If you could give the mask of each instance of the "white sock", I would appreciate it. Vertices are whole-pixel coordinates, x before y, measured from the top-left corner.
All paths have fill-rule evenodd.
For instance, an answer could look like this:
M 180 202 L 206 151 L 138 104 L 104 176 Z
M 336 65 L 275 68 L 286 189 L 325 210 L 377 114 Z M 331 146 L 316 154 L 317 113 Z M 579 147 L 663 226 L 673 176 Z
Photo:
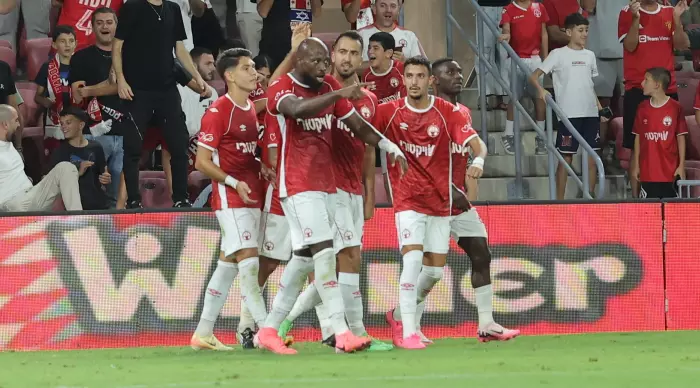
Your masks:
M 348 325 L 353 334 L 360 336 L 365 334 L 366 330 L 363 323 L 363 308 L 362 297 L 360 289 L 360 277 L 359 273 L 341 273 L 338 274 L 338 279 L 345 308 L 345 313 Z
M 319 295 L 314 283 L 312 283 L 304 290 L 296 301 L 291 311 L 286 319 L 293 322 L 295 320 L 301 315 L 322 303 Z
M 405 339 L 417 332 L 415 324 L 416 320 L 417 296 L 417 288 L 418 278 L 421 271 L 423 251 L 413 250 L 403 256 L 403 268 L 400 277 L 399 302 L 401 316 L 403 324 L 403 333 Z
M 422 318 L 422 315 L 425 309 L 425 299 L 434 286 L 442 279 L 444 272 L 444 267 L 423 266 L 418 278 L 418 288 L 416 316 L 416 327 L 420 329 L 420 322 Z
M 242 300 L 250 312 L 258 326 L 262 327 L 267 317 L 267 312 L 266 307 L 258 281 L 259 265 L 259 261 L 258 257 L 253 257 L 242 260 L 238 265 L 240 276 L 240 285 Z
M 322 339 L 324 340 L 328 338 L 334 334 L 333 328 L 329 316 L 328 310 L 325 305 L 321 303 L 316 306 L 315 309 L 317 317 L 318 318 L 322 334 Z
M 493 315 L 493 292 L 492 285 L 488 284 L 474 289 L 476 302 L 478 313 L 479 327 L 482 327 L 491 323 L 494 322 Z
M 229 291 L 238 272 L 238 266 L 234 263 L 226 262 L 219 260 L 216 268 L 207 286 L 200 321 L 196 329 L 196 334 L 205 337 L 212 335 L 215 322 L 226 302 Z
M 537 121 L 536 123 L 540 129 L 545 130 L 546 130 L 545 124 L 545 120 L 541 120 L 543 121 Z
M 507 120 L 506 123 L 504 135 L 507 136 L 513 136 L 514 134 L 514 128 L 513 130 L 514 123 L 513 121 Z
M 241 303 L 241 310 L 239 322 L 237 332 L 241 333 L 247 329 L 255 331 L 256 329 L 256 325 L 254 320 L 250 312 L 245 303 Z M 264 294 L 264 289 L 265 291 L 266 284 L 261 287 L 261 294 Z
M 338 280 L 336 274 L 336 259 L 335 254 L 332 248 L 327 248 L 315 254 L 313 258 L 314 262 L 315 280 L 316 287 L 323 303 L 328 310 L 328 314 L 335 334 L 339 335 L 349 330 L 345 320 L 345 311 L 342 296 L 338 284 Z
M 273 301 L 272 308 L 265 322 L 264 327 L 271 327 L 277 330 L 282 322 L 288 315 L 300 293 L 306 278 L 313 268 L 312 258 L 293 255 L 284 270 L 281 276 L 279 290 Z

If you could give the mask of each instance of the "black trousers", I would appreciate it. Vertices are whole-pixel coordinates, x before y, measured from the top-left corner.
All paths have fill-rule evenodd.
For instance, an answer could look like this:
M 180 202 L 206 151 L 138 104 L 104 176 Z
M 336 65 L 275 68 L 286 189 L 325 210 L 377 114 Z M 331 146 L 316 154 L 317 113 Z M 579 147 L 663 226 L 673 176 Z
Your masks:
M 187 187 L 188 169 L 187 151 L 189 136 L 185 121 L 185 116 L 181 107 L 181 99 L 178 88 L 174 85 L 163 90 L 151 91 L 133 90 L 134 96 L 132 101 L 125 101 L 125 109 L 127 113 L 127 121 L 124 127 L 124 156 L 123 169 L 128 197 L 128 201 L 140 201 L 139 169 L 144 135 L 152 118 L 162 130 L 163 137 L 171 155 L 173 203 L 188 199 Z

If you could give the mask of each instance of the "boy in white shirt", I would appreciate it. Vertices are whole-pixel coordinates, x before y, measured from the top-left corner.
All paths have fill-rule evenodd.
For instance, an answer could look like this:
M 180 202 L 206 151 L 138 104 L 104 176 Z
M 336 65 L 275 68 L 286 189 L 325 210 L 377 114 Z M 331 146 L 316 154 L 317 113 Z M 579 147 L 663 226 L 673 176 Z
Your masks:
M 598 76 L 595 54 L 589 50 L 585 49 L 589 26 L 589 21 L 582 15 L 577 12 L 568 16 L 565 20 L 566 33 L 570 38 L 569 45 L 551 51 L 549 55 L 539 67 L 530 77 L 530 81 L 538 90 L 540 98 L 544 100 L 548 92 L 542 87 L 538 81 L 543 74 L 553 73 L 554 91 L 557 103 L 562 109 L 571 123 L 593 149 L 599 152 L 601 148 L 600 129 L 600 121 L 608 121 L 607 117 L 601 116 L 602 108 L 596 96 L 593 79 Z M 556 147 L 570 167 L 574 156 L 578 152 L 579 144 L 562 122 L 559 122 L 557 130 Z M 559 162 L 556 178 L 556 193 L 558 201 L 564 199 L 568 174 L 564 165 Z M 594 192 L 596 181 L 596 166 L 593 158 L 588 158 L 589 168 L 589 192 Z

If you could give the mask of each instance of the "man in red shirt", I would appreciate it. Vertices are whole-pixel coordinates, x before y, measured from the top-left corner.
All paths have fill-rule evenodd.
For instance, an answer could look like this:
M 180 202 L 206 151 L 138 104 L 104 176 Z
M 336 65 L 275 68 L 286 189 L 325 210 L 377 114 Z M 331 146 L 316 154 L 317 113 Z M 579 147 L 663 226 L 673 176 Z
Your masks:
M 199 135 L 196 167 L 214 181 L 212 200 L 212 206 L 222 230 L 221 249 L 223 254 L 208 284 L 201 318 L 190 344 L 195 349 L 232 350 L 220 342 L 213 334 L 213 326 L 226 301 L 229 290 L 237 273 L 241 273 L 240 285 L 242 298 L 258 324 L 262 325 L 267 316 L 266 306 L 258 283 L 259 262 L 258 255 L 258 235 L 260 220 L 260 202 L 263 198 L 263 184 L 259 177 L 261 172 L 260 164 L 254 156 L 258 138 L 256 114 L 248 95 L 256 87 L 257 75 L 250 52 L 244 49 L 234 49 L 224 53 L 217 61 L 217 71 L 229 86 L 228 93 L 216 100 L 204 115 Z
M 574 13 L 580 13 L 587 17 L 587 13 L 582 9 L 577 0 L 543 0 L 542 2 L 547 12 L 549 19 L 547 23 L 546 22 L 549 41 L 549 51 L 558 48 L 566 46 L 569 42 L 569 37 L 565 31 L 565 21 L 566 17 Z
M 515 52 L 530 69 L 530 74 L 536 70 L 541 64 L 543 59 L 548 55 L 548 37 L 546 25 L 549 19 L 545 8 L 539 3 L 528 0 L 516 0 L 504 8 L 500 24 L 503 32 L 499 40 L 509 42 Z M 518 100 L 526 94 L 534 100 L 537 125 L 544 130 L 546 109 L 545 102 L 539 98 L 534 86 L 529 84 L 528 75 L 518 69 L 515 85 L 510 85 Z M 513 156 L 515 152 L 513 125 L 513 113 L 514 105 L 509 103 L 507 109 L 507 120 L 504 134 L 501 139 L 505 152 Z M 546 154 L 546 148 L 543 139 L 537 136 L 536 141 L 536 154 Z M 511 60 L 511 66 L 515 66 Z M 542 77 L 538 82 L 542 83 Z
M 374 16 L 371 9 L 372 1 L 370 0 L 341 0 L 341 8 L 343 11 L 348 22 L 351 23 L 351 28 L 354 30 L 360 29 L 372 25 L 374 22 Z
M 391 325 L 394 345 L 407 349 L 425 349 L 416 325 L 417 305 L 432 287 L 421 281 L 420 271 L 427 267 L 434 267 L 429 276 L 441 276 L 449 248 L 452 196 L 452 168 L 451 147 L 453 142 L 462 147 L 472 147 L 476 154 L 482 154 L 481 144 L 476 133 L 456 106 L 446 101 L 428 94 L 431 72 L 430 62 L 422 57 L 413 57 L 406 60 L 404 76 L 408 92 L 406 98 L 379 106 L 374 121 L 375 127 L 402 148 L 412 168 L 401 178 L 396 168 L 390 168 L 389 175 L 399 243 L 403 257 L 403 265 L 400 279 L 398 311 L 392 310 L 386 313 L 387 322 Z M 475 162 L 469 170 L 469 177 L 479 178 L 484 168 Z M 460 207 L 466 210 L 469 206 L 465 196 L 460 193 Z
M 75 29 L 77 44 L 76 52 L 95 43 L 95 35 L 93 32 L 93 27 L 91 21 L 93 12 L 98 9 L 104 7 L 112 9 L 118 13 L 125 0 L 94 0 L 90 1 L 84 0 L 57 0 L 62 6 L 58 22 L 59 25 L 69 25 Z
M 685 161 L 687 128 L 682 106 L 676 101 L 667 96 L 665 92 L 669 85 L 671 78 L 671 74 L 666 68 L 658 67 L 647 70 L 642 84 L 644 95 L 651 97 L 639 104 L 634 125 L 633 133 L 635 137 L 634 152 L 635 168 L 632 172 L 641 183 L 640 197 L 645 198 L 677 198 L 676 179 L 685 179 Z
M 638 105 L 649 97 L 644 95 L 642 85 L 647 69 L 655 67 L 662 67 L 668 70 L 671 75 L 670 82 L 666 93 L 674 99 L 678 100 L 674 66 L 674 50 L 686 50 L 689 46 L 689 39 L 681 24 L 680 15 L 688 9 L 687 2 L 680 2 L 673 8 L 660 5 L 654 0 L 634 0 L 620 12 L 618 26 L 618 36 L 623 45 L 623 62 L 625 85 L 625 91 L 623 103 L 624 116 L 623 126 L 623 148 L 634 149 L 635 139 L 633 132 L 633 125 L 635 121 Z M 639 182 L 633 173 L 638 167 L 634 158 L 630 161 L 629 176 L 633 197 L 639 197 Z
M 364 83 L 375 83 L 374 92 L 380 104 L 396 100 L 403 98 L 406 94 L 403 77 L 403 63 L 393 59 L 393 52 L 395 44 L 395 39 L 391 34 L 383 32 L 378 32 L 371 36 L 368 44 L 369 66 L 365 71 L 362 78 Z
M 267 109 L 270 114 L 277 116 L 283 134 L 281 151 L 279 156 L 278 185 L 283 209 L 288 221 L 294 253 L 282 275 L 279 292 L 275 297 L 270 315 L 257 334 L 258 345 L 279 354 L 295 354 L 295 350 L 286 347 L 278 334 L 278 329 L 290 311 L 307 275 L 313 270 L 315 274 L 315 284 L 322 301 L 327 308 L 336 338 L 336 348 L 345 352 L 365 349 L 370 343 L 370 338 L 356 336 L 349 329 L 345 321 L 345 311 L 336 273 L 336 262 L 333 244 L 335 234 L 333 218 L 335 205 L 333 195 L 337 190 L 334 174 L 327 167 L 333 165 L 333 144 L 332 131 L 336 120 L 341 120 L 365 143 L 379 147 L 397 158 L 403 170 L 407 168 L 406 160 L 398 146 L 376 133 L 355 110 L 348 98 L 359 99 L 364 95 L 360 84 L 342 88 L 338 81 L 327 73 L 329 64 L 327 47 L 318 38 L 309 38 L 302 43 L 297 52 L 295 66 L 291 72 L 283 76 L 269 87 Z

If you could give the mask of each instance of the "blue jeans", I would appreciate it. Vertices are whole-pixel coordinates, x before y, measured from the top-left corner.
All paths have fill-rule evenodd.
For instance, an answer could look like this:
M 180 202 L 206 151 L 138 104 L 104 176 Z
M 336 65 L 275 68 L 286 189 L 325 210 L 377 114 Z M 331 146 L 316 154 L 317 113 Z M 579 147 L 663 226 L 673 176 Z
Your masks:
M 115 208 L 119 190 L 120 178 L 123 168 L 124 149 L 123 148 L 123 137 L 119 136 L 107 135 L 95 137 L 91 135 L 84 135 L 88 140 L 92 140 L 100 143 L 104 151 L 107 162 L 108 169 L 112 179 L 111 184 L 107 186 L 107 194 L 110 208 Z

